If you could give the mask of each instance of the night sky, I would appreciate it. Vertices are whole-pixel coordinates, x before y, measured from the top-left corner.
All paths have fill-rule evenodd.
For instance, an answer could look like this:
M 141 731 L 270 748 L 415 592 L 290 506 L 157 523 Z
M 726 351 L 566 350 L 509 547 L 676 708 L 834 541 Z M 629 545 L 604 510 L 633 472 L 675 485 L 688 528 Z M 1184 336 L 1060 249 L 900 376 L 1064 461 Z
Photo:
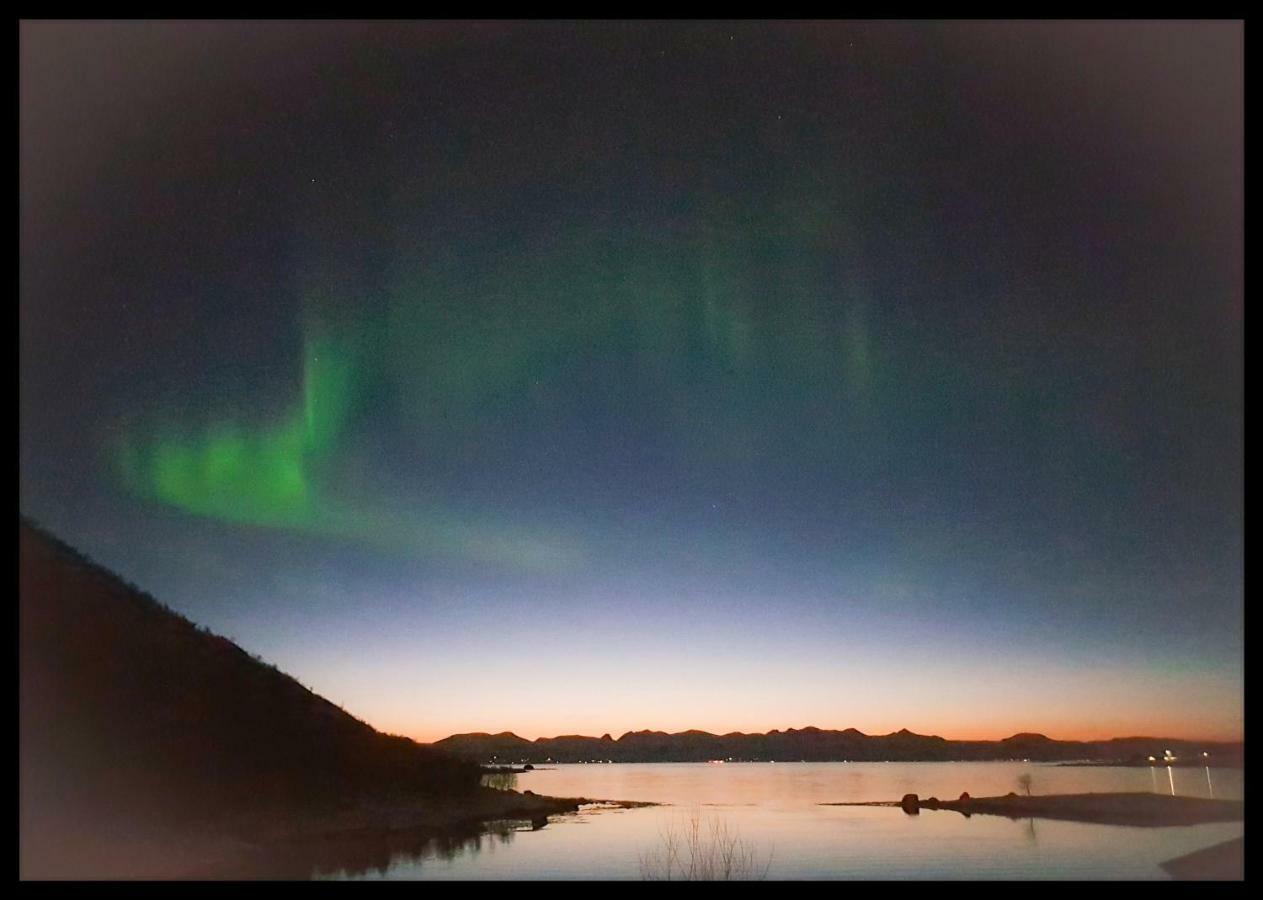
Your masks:
M 131 23 L 24 23 L 20 31 L 20 483 L 22 512 L 200 624 L 227 635 L 378 728 L 430 741 L 460 731 L 617 734 L 642 728 L 762 731 L 808 725 L 989 739 L 1032 730 L 1058 737 L 1241 737 L 1243 722 L 1243 29 L 1240 23 Z

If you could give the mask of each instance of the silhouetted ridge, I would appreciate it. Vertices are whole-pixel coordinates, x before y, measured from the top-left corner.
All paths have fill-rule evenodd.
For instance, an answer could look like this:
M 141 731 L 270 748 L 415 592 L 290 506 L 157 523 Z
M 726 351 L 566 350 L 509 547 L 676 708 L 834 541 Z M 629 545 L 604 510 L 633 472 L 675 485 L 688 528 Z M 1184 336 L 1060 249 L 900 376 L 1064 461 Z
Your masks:
M 571 735 L 527 741 L 515 736 L 512 742 L 476 735 L 456 735 L 437 742 L 435 746 L 484 762 L 702 762 L 711 760 L 786 761 L 920 761 L 1029 759 L 1044 761 L 1111 760 L 1132 763 L 1167 749 L 1191 759 L 1208 750 L 1219 764 L 1237 765 L 1242 757 L 1242 743 L 1193 742 L 1169 738 L 1125 738 L 1094 742 L 1058 741 L 1041 734 L 1021 733 L 999 741 L 952 741 L 937 735 L 920 735 L 905 728 L 891 734 L 870 736 L 852 727 L 840 732 L 809 726 L 759 734 L 735 732 L 719 735 L 695 729 L 674 734 L 646 730 L 626 733 L 616 740 Z
M 271 812 L 337 808 L 374 796 L 433 796 L 463 792 L 478 787 L 478 766 L 405 738 L 382 734 L 228 640 L 200 628 L 24 519 L 20 524 L 20 772 L 23 857 L 79 822 L 109 823 L 111 828 L 205 825 Z

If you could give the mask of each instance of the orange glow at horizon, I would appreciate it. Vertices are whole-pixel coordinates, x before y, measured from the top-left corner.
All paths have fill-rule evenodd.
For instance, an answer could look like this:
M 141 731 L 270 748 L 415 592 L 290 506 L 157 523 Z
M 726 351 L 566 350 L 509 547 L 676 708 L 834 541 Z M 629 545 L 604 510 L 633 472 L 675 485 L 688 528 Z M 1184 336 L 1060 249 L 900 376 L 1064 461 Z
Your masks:
M 1110 728 L 1097 721 L 1082 724 L 1017 722 L 1007 727 L 989 723 L 984 728 L 976 718 L 972 724 L 943 720 L 855 722 L 827 722 L 823 721 L 773 722 L 766 725 L 718 722 L 692 722 L 684 725 L 665 716 L 662 722 L 634 722 L 629 726 L 605 727 L 574 727 L 574 723 L 530 723 L 526 721 L 478 723 L 454 721 L 449 728 L 385 720 L 368 723 L 382 731 L 406 736 L 422 743 L 433 743 L 455 734 L 509 732 L 527 740 L 573 735 L 598 738 L 607 733 L 616 739 L 627 733 L 643 731 L 674 733 L 696 730 L 718 735 L 733 733 L 756 734 L 813 727 L 826 731 L 843 731 L 852 727 L 869 736 L 887 735 L 905 728 L 919 735 L 935 735 L 953 741 L 996 741 L 1022 733 L 1038 733 L 1059 741 L 1103 741 L 1115 738 L 1148 737 L 1219 743 L 1243 742 L 1243 729 L 1232 730 L 1206 722 L 1203 728 L 1188 720 L 1140 719 L 1119 719 L 1116 727 Z
M 332 639 L 327 652 L 309 651 L 278 663 L 315 691 L 377 729 L 430 743 L 454 734 L 510 732 L 526 740 L 571 735 L 618 737 L 636 731 L 733 733 L 755 734 L 809 727 L 840 731 L 853 727 L 870 736 L 905 730 L 952 740 L 999 740 L 1020 733 L 1039 733 L 1056 740 L 1091 741 L 1139 737 L 1230 742 L 1244 739 L 1243 681 L 1240 671 L 1157 660 L 1145 663 L 989 654 L 981 646 L 928 647 L 908 659 L 893 659 L 882 650 L 856 647 L 845 654 L 791 652 L 779 645 L 758 653 L 695 645 L 686 652 L 644 647 L 625 648 L 611 638 L 599 650 L 571 647 L 560 636 L 531 646 L 531 652 L 492 652 L 479 645 L 447 650 L 443 658 L 416 652 L 410 633 L 363 641 L 384 649 L 371 659 L 348 653 L 341 642 Z
M 454 734 L 510 732 L 528 740 L 569 735 L 598 737 L 646 730 L 673 733 L 698 730 L 720 735 L 735 732 L 750 734 L 810 727 L 834 731 L 855 728 L 867 735 L 891 734 L 902 729 L 952 740 L 996 741 L 1020 733 L 1037 733 L 1061 741 L 1096 741 L 1129 736 L 1231 742 L 1244 740 L 1243 698 L 1212 678 L 1173 674 L 1163 689 L 1116 683 L 1093 692 L 1085 687 L 1093 677 L 1081 674 L 1074 683 L 1063 681 L 1063 689 L 1026 695 L 1023 683 L 1000 689 L 974 685 L 956 690 L 952 709 L 942 702 L 936 686 L 904 690 L 897 686 L 835 701 L 790 683 L 744 692 L 709 684 L 691 693 L 681 688 L 674 691 L 614 694 L 602 705 L 584 686 L 515 685 L 464 703 L 439 698 L 404 711 L 376 696 L 376 708 L 361 707 L 360 716 L 379 729 L 430 744 Z

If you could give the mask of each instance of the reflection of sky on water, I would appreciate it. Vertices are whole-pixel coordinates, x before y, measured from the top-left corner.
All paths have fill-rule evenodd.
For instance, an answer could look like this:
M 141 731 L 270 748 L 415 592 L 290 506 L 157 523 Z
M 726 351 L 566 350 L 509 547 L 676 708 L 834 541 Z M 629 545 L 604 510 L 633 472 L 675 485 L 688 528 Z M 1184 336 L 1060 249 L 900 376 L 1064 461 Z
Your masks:
M 391 873 L 408 868 L 417 868 L 426 860 L 450 863 L 466 856 L 474 857 L 483 852 L 495 853 L 497 847 L 511 844 L 517 831 L 535 830 L 529 823 L 512 821 L 488 823 L 484 832 L 442 836 L 409 840 L 403 836 L 358 842 L 328 843 L 323 847 L 310 846 L 309 870 L 304 876 L 320 879 L 392 877 Z
M 771 862 L 768 878 L 943 879 L 1164 879 L 1158 863 L 1242 834 L 1240 822 L 1168 828 L 1143 828 L 928 812 L 912 817 L 890 808 L 819 806 L 823 802 L 893 799 L 906 786 L 923 796 L 956 797 L 963 789 L 978 797 L 1016 790 L 1016 776 L 1030 770 L 1034 794 L 1149 790 L 1149 777 L 1141 769 L 1034 766 L 1018 763 L 733 764 L 721 766 L 665 764 L 563 766 L 522 775 L 518 786 L 544 793 L 662 801 L 671 805 L 632 810 L 587 810 L 571 816 L 554 817 L 546 828 L 530 834 L 505 833 L 442 855 L 429 849 L 393 857 L 389 864 L 351 877 L 399 879 L 640 879 L 642 857 L 661 843 L 664 833 L 696 812 L 707 822 L 720 822 Z M 1208 796 L 1210 786 L 1199 769 L 1170 769 L 1169 781 L 1181 795 Z M 1223 796 L 1241 797 L 1241 770 L 1214 770 Z

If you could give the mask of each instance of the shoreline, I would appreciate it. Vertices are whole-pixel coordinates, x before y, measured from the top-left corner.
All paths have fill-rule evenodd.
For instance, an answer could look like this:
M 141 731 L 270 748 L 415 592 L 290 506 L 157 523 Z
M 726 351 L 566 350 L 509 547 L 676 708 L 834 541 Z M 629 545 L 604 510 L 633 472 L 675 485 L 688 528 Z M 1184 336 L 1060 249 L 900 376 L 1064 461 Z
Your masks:
M 481 788 L 477 794 L 463 802 L 424 806 L 412 803 L 366 804 L 340 814 L 302 822 L 283 830 L 259 834 L 239 843 L 231 853 L 204 862 L 192 877 L 215 879 L 247 877 L 310 879 L 340 871 L 364 871 L 383 868 L 397 854 L 421 854 L 428 845 L 438 848 L 439 852 L 518 831 L 533 831 L 545 827 L 552 816 L 575 814 L 585 808 L 628 809 L 660 805 L 652 802 L 548 797 L 529 792 Z
M 486 835 L 544 828 L 551 816 L 574 814 L 586 808 L 628 809 L 661 805 L 653 802 L 549 797 L 526 791 L 504 790 L 482 787 L 471 796 L 454 798 L 434 805 L 406 801 L 365 803 L 336 814 L 290 820 L 276 827 L 277 823 L 235 841 L 229 852 L 204 861 L 194 877 L 235 878 L 241 871 L 275 871 L 279 857 L 282 867 L 288 860 L 295 871 L 306 870 L 305 874 L 284 877 L 310 878 L 321 871 L 361 867 L 361 856 L 381 856 L 385 859 L 398 852 L 417 852 L 429 843 L 446 845 L 480 841 Z M 331 861 L 345 857 L 349 863 L 339 866 Z M 530 828 L 512 828 L 515 822 Z
M 39 880 L 180 880 L 309 879 L 321 874 L 382 868 L 398 853 L 418 853 L 431 844 L 443 849 L 481 840 L 485 835 L 543 828 L 551 816 L 577 813 L 583 808 L 625 809 L 660 805 L 652 802 L 549 797 L 531 793 L 481 787 L 466 796 L 363 801 L 348 808 L 327 812 L 304 811 L 264 813 L 177 831 L 119 829 L 104 840 L 99 832 L 78 830 L 69 823 L 41 835 L 31 835 L 40 848 L 24 847 L 35 855 L 20 860 L 20 878 Z
M 1176 880 L 1244 880 L 1244 836 L 1207 847 L 1160 863 L 1160 868 Z

